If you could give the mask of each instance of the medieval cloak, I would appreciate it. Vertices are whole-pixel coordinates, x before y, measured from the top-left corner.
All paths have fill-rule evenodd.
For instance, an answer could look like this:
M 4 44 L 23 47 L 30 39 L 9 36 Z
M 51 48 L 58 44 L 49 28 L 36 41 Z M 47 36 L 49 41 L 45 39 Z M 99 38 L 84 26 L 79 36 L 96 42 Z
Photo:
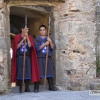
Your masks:
M 40 80 L 40 76 L 39 71 L 38 62 L 36 52 L 33 40 L 31 36 L 29 34 L 28 36 L 31 43 L 31 47 L 32 45 L 31 50 L 32 48 L 31 53 L 31 58 L 32 62 L 31 60 L 32 65 L 31 63 L 32 69 L 31 67 L 32 71 L 32 75 L 31 78 L 32 82 L 36 82 Z M 19 41 L 22 37 L 21 38 L 21 34 L 19 34 L 15 36 L 13 42 L 13 54 L 12 61 L 11 74 L 11 82 L 16 82 L 16 58 L 17 46 Z

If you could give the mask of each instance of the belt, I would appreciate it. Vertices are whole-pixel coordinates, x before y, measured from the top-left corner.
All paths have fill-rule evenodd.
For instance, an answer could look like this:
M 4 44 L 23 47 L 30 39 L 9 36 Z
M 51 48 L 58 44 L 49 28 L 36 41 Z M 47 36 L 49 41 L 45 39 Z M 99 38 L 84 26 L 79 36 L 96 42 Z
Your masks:
M 52 56 L 48 56 L 48 58 L 52 58 Z M 37 57 L 40 58 L 47 58 L 45 57 Z
M 24 57 L 24 55 L 19 55 L 21 56 L 15 56 L 18 57 Z M 30 57 L 32 55 L 25 55 Z

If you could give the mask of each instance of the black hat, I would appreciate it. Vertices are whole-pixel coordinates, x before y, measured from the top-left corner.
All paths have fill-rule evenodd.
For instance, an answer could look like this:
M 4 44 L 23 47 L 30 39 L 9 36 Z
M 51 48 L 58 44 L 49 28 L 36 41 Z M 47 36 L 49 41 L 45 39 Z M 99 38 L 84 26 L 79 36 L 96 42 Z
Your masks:
M 26 27 L 23 23 L 23 25 L 21 25 L 21 29 L 24 29 Z M 28 27 L 27 26 L 27 28 L 28 28 Z

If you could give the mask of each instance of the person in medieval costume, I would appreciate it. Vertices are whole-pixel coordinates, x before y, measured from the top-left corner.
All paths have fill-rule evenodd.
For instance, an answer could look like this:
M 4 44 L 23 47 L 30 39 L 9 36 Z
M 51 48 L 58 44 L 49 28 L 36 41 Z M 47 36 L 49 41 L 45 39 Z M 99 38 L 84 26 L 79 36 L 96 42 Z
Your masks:
M 35 40 L 35 45 L 37 53 L 39 66 L 40 72 L 40 78 L 45 78 L 45 73 L 46 59 L 47 47 L 48 45 L 48 58 L 47 73 L 46 78 L 47 78 L 49 86 L 49 90 L 54 91 L 58 90 L 57 89 L 53 84 L 54 70 L 52 58 L 53 52 L 55 48 L 55 44 L 54 43 L 51 39 L 52 38 L 48 37 L 46 33 L 47 33 L 47 29 L 45 25 L 41 25 L 39 28 L 40 32 L 40 34 Z M 39 90 L 39 82 L 37 85 L 37 86 Z
M 22 78 L 23 74 L 22 76 L 23 70 L 23 64 L 24 54 L 24 50 L 25 40 L 26 42 L 26 47 L 25 51 L 26 55 L 25 64 L 24 80 L 25 86 L 25 92 L 30 92 L 29 85 L 30 80 L 32 80 L 32 82 L 38 82 L 40 79 L 40 75 L 38 74 L 40 74 L 39 70 L 37 57 L 35 49 L 34 42 L 31 36 L 29 34 L 28 36 L 28 31 L 29 29 L 24 26 L 26 25 L 22 25 L 21 30 L 22 30 L 21 34 L 19 34 L 14 37 L 13 44 L 13 51 L 12 64 L 11 73 L 12 73 L 11 77 L 11 81 L 14 82 L 18 82 L 19 87 L 19 91 L 21 94 L 22 90 L 22 80 L 23 76 Z

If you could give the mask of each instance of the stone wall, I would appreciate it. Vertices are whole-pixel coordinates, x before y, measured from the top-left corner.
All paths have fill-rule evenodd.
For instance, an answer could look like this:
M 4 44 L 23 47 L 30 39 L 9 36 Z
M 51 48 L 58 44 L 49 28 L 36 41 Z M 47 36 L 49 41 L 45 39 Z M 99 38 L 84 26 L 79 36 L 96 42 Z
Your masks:
M 0 0 L 0 94 L 5 93 L 9 93 L 10 91 L 11 86 L 10 85 L 11 81 L 10 83 L 10 55 L 9 57 L 10 53 L 9 50 L 10 52 L 10 36 L 9 32 L 10 34 L 9 29 L 9 21 L 8 17 L 9 19 L 9 14 L 8 14 L 6 6 L 3 2 L 3 0 Z
M 86 89 L 88 83 L 88 79 L 91 79 L 89 80 L 96 78 L 96 59 L 94 50 L 95 48 L 96 31 L 95 24 L 95 3 L 97 3 L 93 0 L 66 0 L 66 2 L 65 3 L 60 5 L 56 8 L 54 8 L 55 25 L 55 40 L 57 45 L 56 56 L 56 85 L 60 86 L 62 86 L 58 88 L 65 89 L 78 90 L 82 90 Z
M 88 79 L 92 80 L 96 78 L 96 59 L 94 50 L 95 48 L 96 39 L 95 14 L 95 0 L 65 0 L 65 3 L 56 4 L 50 3 L 39 2 L 32 3 L 32 1 L 28 2 L 20 2 L 20 3 L 16 0 L 17 4 L 12 2 L 12 4 L 7 3 L 7 5 L 0 0 L 0 56 L 0 93 L 6 93 L 10 91 L 10 69 L 11 71 L 10 64 L 10 58 L 9 54 L 10 48 L 10 44 L 9 17 L 9 13 L 8 11 L 10 6 L 21 5 L 37 5 L 35 4 L 42 6 L 54 6 L 53 13 L 53 21 L 55 22 L 50 24 L 54 25 L 54 34 L 52 35 L 55 40 L 56 44 L 55 59 L 56 66 L 55 64 L 56 72 L 56 85 L 57 85 L 59 89 L 63 89 L 80 90 L 85 90 L 88 84 Z

